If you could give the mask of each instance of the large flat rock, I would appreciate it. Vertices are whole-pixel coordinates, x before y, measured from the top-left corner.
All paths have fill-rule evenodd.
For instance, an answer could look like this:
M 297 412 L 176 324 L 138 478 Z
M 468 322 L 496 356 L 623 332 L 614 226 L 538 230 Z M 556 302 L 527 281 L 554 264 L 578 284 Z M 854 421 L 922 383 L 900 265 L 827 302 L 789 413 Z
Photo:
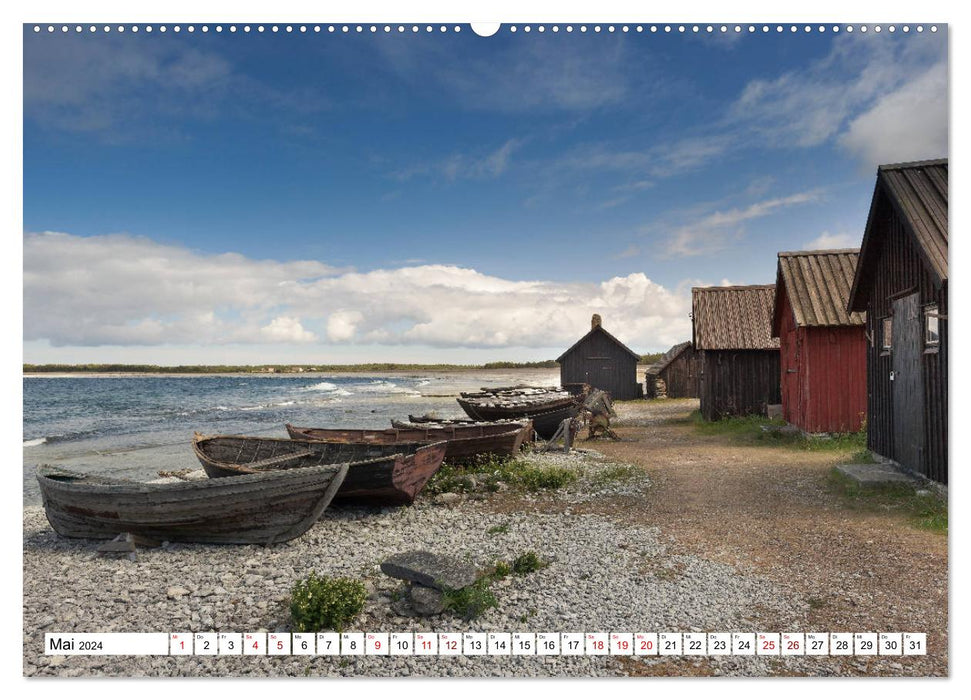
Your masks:
M 459 589 L 470 585 L 476 581 L 477 573 L 475 568 L 459 559 L 426 551 L 412 551 L 394 555 L 381 564 L 381 571 L 392 577 L 418 583 L 425 586 L 441 590 L 448 589 Z
M 911 484 L 915 485 L 918 483 L 916 479 L 889 465 L 883 464 L 849 464 L 837 466 L 837 471 L 864 487 L 873 487 L 894 484 Z

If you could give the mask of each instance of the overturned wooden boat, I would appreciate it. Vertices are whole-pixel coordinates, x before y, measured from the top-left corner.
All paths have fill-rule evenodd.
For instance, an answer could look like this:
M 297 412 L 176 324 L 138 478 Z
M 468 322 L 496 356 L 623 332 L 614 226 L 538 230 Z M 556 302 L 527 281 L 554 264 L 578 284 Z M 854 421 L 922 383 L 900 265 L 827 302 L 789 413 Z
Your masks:
M 272 544 L 296 538 L 306 532 L 319 518 L 340 488 L 348 472 L 347 464 L 325 464 L 293 473 L 261 472 L 230 479 L 179 482 L 168 484 L 140 483 L 78 473 L 47 466 L 38 467 L 37 477 L 47 517 L 54 530 L 62 536 L 76 538 L 111 539 L 122 533 L 160 541 L 224 544 Z
M 441 425 L 422 425 L 392 421 L 393 427 L 389 429 L 333 429 L 298 427 L 286 424 L 290 437 L 296 440 L 308 440 L 343 443 L 354 442 L 391 445 L 405 443 L 432 443 L 444 440 L 447 444 L 444 458 L 455 460 L 464 459 L 480 454 L 514 455 L 520 450 L 524 442 L 531 440 L 533 432 L 532 423 L 527 420 L 522 422 L 509 422 L 489 424 L 475 424 L 451 426 Z
M 193 450 L 208 475 L 213 478 L 259 473 L 275 472 L 296 474 L 304 469 L 327 464 L 348 463 L 348 473 L 333 502 L 374 505 L 410 505 L 430 478 L 440 467 L 446 452 L 446 442 L 422 443 L 418 442 L 387 444 L 360 442 L 325 442 L 276 438 L 237 436 L 206 436 L 196 433 L 193 439 Z

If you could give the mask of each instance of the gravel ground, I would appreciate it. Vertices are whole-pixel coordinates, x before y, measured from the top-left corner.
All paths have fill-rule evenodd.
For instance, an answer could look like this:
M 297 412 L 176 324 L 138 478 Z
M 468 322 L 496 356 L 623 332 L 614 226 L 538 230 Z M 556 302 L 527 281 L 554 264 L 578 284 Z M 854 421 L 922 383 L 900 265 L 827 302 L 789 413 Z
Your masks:
M 314 568 L 318 573 L 366 580 L 370 595 L 364 612 L 348 631 L 531 631 L 576 632 L 807 631 L 807 596 L 776 576 L 681 545 L 647 518 L 615 512 L 654 500 L 658 486 L 640 466 L 590 449 L 573 451 L 526 454 L 527 461 L 578 469 L 581 480 L 554 493 L 473 495 L 447 505 L 423 496 L 413 507 L 388 509 L 332 509 L 303 537 L 276 547 L 176 545 L 138 552 L 136 561 L 97 556 L 95 542 L 60 538 L 50 529 L 41 507 L 26 507 L 24 514 L 24 674 L 28 676 L 468 676 L 799 675 L 905 674 L 915 658 L 763 657 L 116 657 L 46 656 L 42 654 L 44 632 L 289 631 L 288 594 L 294 582 Z M 447 614 L 427 618 L 403 617 L 392 611 L 392 600 L 402 583 L 380 573 L 379 564 L 391 554 L 420 548 L 465 558 L 483 569 L 531 550 L 550 564 L 527 576 L 511 576 L 492 585 L 499 604 L 472 622 Z

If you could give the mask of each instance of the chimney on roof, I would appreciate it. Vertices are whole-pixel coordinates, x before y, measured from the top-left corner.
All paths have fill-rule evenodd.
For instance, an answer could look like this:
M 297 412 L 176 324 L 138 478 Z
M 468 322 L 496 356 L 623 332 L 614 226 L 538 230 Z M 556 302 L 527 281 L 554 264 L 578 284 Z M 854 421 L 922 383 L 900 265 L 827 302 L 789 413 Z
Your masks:
M 591 321 L 591 330 L 595 329 L 603 324 L 602 323 L 601 316 L 598 314 L 593 314 Z

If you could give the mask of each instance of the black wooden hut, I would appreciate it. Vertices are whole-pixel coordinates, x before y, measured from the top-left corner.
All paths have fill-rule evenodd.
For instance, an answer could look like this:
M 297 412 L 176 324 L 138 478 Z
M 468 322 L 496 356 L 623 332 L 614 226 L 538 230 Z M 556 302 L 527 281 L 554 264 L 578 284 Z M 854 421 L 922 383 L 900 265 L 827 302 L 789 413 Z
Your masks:
M 561 384 L 566 388 L 577 390 L 585 383 L 609 393 L 612 398 L 620 400 L 639 398 L 642 394 L 642 388 L 636 377 L 636 367 L 640 357 L 602 327 L 599 313 L 592 317 L 591 330 L 560 356 L 556 361 L 560 364 Z
M 709 421 L 725 417 L 767 413 L 767 406 L 781 403 L 779 340 L 772 337 L 772 319 L 775 285 L 692 288 L 692 311 L 693 347 L 701 353 L 700 405 L 702 416 Z
M 948 405 L 948 163 L 947 159 L 880 166 L 847 310 L 866 312 L 868 448 L 873 452 L 940 483 L 948 483 Z
M 695 351 L 690 340 L 674 346 L 655 364 L 645 371 L 645 396 L 649 398 L 660 396 L 662 391 L 667 398 L 699 398 L 700 392 L 701 354 Z

